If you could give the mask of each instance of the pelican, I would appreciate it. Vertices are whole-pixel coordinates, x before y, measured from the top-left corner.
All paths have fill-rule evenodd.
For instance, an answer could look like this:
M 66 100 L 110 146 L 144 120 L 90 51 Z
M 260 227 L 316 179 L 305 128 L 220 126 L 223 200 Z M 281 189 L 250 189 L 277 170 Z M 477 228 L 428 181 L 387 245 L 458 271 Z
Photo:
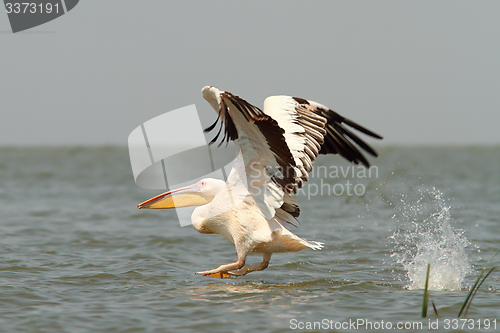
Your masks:
M 296 197 L 297 190 L 307 181 L 313 163 L 319 154 L 338 154 L 355 164 L 370 165 L 361 150 L 377 158 L 377 152 L 352 132 L 351 128 L 379 140 L 381 136 L 350 120 L 321 104 L 301 98 L 286 96 L 272 96 L 265 99 L 262 110 L 236 95 L 208 85 L 202 89 L 202 95 L 218 114 L 217 120 L 204 131 L 212 131 L 220 122 L 220 128 L 210 144 L 216 143 L 222 132 L 221 143 L 233 141 L 239 152 L 226 181 L 209 178 L 203 179 L 193 185 L 163 193 L 139 204 L 138 209 L 165 209 L 196 206 L 191 217 L 193 226 L 198 232 L 206 234 L 221 234 L 235 245 L 237 257 L 235 262 L 221 265 L 214 269 L 194 273 L 219 278 L 240 276 L 267 268 L 273 252 L 287 252 L 305 249 L 320 250 L 324 243 L 304 239 L 291 232 L 287 227 L 296 226 L 300 211 Z M 263 259 L 259 264 L 244 265 L 250 252 L 262 253 Z

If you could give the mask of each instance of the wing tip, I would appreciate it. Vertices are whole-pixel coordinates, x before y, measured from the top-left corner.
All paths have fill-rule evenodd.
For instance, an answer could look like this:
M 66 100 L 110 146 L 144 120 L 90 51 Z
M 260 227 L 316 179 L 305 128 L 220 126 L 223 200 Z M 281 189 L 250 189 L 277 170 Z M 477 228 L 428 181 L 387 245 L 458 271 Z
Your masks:
M 204 86 L 201 90 L 202 95 L 204 95 L 210 93 L 214 94 L 215 93 L 220 91 L 215 87 L 213 86 Z

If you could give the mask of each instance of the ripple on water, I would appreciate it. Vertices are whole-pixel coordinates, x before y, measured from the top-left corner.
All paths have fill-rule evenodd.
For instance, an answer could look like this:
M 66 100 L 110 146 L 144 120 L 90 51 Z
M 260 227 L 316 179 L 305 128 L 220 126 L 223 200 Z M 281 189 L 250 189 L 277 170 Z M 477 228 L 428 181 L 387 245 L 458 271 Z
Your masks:
M 460 241 L 456 226 L 459 223 L 467 232 L 466 237 L 489 257 L 487 250 L 498 247 L 500 232 L 498 218 L 500 149 L 403 148 L 384 149 L 378 162 L 380 181 L 385 183 L 384 193 L 392 203 L 377 201 L 382 192 L 370 188 L 363 201 L 321 195 L 301 202 L 301 228 L 292 230 L 307 239 L 325 241 L 325 250 L 273 255 L 269 269 L 235 279 L 215 279 L 192 274 L 236 259 L 234 246 L 221 237 L 197 234 L 192 227 L 181 228 L 173 212 L 137 210 L 136 204 L 156 194 L 135 187 L 126 148 L 1 149 L 0 198 L 3 200 L 0 230 L 0 332 L 180 332 L 217 331 L 217 332 L 290 332 L 290 320 L 320 321 L 326 318 L 339 322 L 350 318 L 395 321 L 420 320 L 422 291 L 405 288 L 409 283 L 408 266 L 386 259 L 395 246 L 398 253 L 408 251 L 408 264 L 419 262 L 417 254 L 428 253 L 416 244 L 428 244 L 429 257 L 452 252 L 451 242 L 440 242 L 440 239 Z M 489 278 L 478 293 L 469 312 L 470 318 L 493 318 L 499 314 L 498 296 L 500 289 L 495 275 Z M 455 317 L 467 293 L 465 290 L 431 292 L 442 318 Z M 442 188 L 447 197 L 455 198 L 450 216 L 431 193 L 410 199 L 416 188 Z M 400 247 L 386 238 L 401 231 Z M 250 255 L 249 264 L 261 261 L 261 255 Z M 324 157 L 324 165 L 331 165 L 340 159 Z M 407 196 L 402 203 L 397 200 L 399 192 Z M 443 244 L 450 252 L 436 249 Z M 401 273 L 401 281 L 393 275 Z M 466 283 L 474 280 L 467 276 Z

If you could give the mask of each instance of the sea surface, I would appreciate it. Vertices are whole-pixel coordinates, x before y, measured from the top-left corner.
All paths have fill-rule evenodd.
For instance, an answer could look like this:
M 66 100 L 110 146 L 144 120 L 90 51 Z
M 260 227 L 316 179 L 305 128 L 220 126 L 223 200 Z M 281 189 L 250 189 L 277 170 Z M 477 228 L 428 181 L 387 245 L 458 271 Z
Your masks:
M 500 332 L 500 269 L 493 271 L 477 293 L 464 321 L 456 321 L 459 310 L 481 269 L 500 246 L 500 146 L 378 146 L 379 155 L 368 172 L 343 162 L 339 156 L 320 156 L 311 180 L 301 193 L 300 227 L 291 230 L 306 239 L 325 242 L 324 249 L 273 255 L 269 269 L 237 278 L 219 279 L 192 274 L 197 271 L 211 269 L 236 259 L 234 246 L 218 235 L 201 235 L 190 226 L 181 227 L 174 210 L 138 210 L 135 205 L 161 192 L 140 188 L 134 183 L 127 147 L 1 147 L 0 153 L 0 332 L 306 332 L 383 331 Z M 437 317 L 429 304 L 427 318 L 422 318 L 423 287 L 428 262 L 431 266 L 429 286 L 431 298 L 438 312 Z M 251 263 L 258 263 L 262 256 L 254 254 L 247 259 Z M 490 268 L 500 264 L 500 255 L 490 262 Z

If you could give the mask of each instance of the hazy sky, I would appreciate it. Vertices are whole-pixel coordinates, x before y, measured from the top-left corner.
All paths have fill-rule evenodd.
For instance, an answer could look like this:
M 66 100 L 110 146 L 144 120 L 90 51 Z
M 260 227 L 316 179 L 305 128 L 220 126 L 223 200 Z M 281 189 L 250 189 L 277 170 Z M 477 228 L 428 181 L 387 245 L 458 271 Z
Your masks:
M 212 85 L 232 92 L 261 107 L 265 96 L 282 94 L 291 95 L 317 101 L 383 135 L 388 144 L 425 143 L 500 143 L 500 1 L 308 1 L 240 2 L 83 0 L 70 12 L 55 20 L 22 33 L 12 34 L 6 13 L 0 13 L 0 104 L 0 144 L 126 144 L 129 133 L 143 122 L 167 111 L 195 103 L 202 112 L 213 112 L 199 92 L 204 85 Z M 179 140 L 186 140 L 179 132 Z

